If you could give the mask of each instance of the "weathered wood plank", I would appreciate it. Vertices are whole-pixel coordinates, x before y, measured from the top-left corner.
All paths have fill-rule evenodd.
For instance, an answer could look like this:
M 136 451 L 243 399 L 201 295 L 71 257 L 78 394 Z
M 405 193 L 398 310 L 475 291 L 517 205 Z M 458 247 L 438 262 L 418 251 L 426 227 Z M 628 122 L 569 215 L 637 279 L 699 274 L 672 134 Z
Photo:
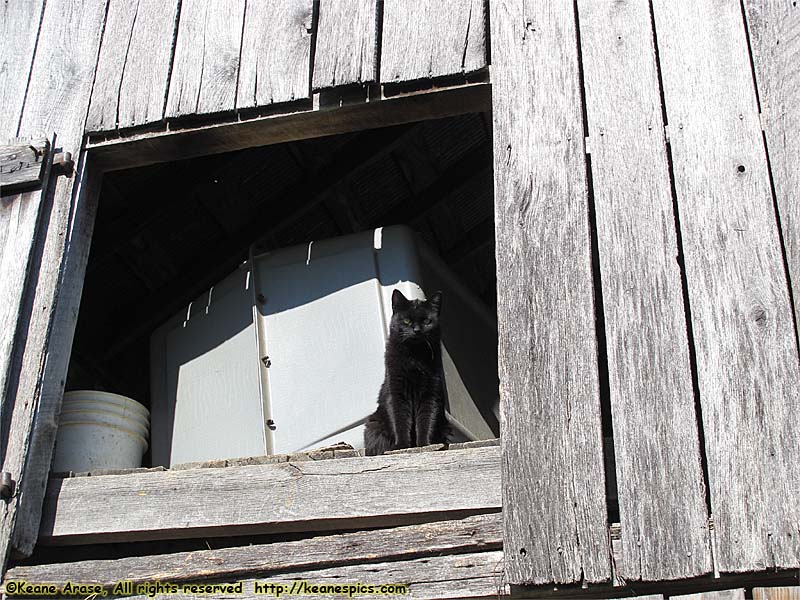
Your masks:
M 3 3 L 0 9 L 0 140 L 17 136 L 29 76 L 31 71 L 43 8 L 45 0 L 11 0 Z
M 578 6 L 599 255 L 605 318 L 610 393 L 624 558 L 618 565 L 617 574 L 627 580 L 657 581 L 698 576 L 712 571 L 705 500 L 680 271 L 675 258 L 678 252 L 650 13 L 648 2 L 610 3 L 579 0 Z
M 373 586 L 400 584 L 408 584 L 407 592 L 392 596 L 388 589 L 386 597 L 421 599 L 440 599 L 488 598 L 496 599 L 508 596 L 509 590 L 502 578 L 503 551 L 492 551 L 358 565 L 353 565 L 324 569 L 282 573 L 278 576 L 271 575 L 269 579 L 244 580 L 242 591 L 245 597 L 254 598 L 263 597 L 264 590 L 257 594 L 254 589 L 255 582 L 285 585 L 280 594 L 290 595 L 293 582 L 305 581 L 309 585 L 333 586 L 360 583 Z M 164 594 L 128 596 L 132 599 L 141 600 L 152 598 L 161 600 L 197 598 L 196 594 L 182 593 Z M 334 600 L 342 598 L 342 591 L 330 590 L 302 596 Z M 220 598 L 243 597 L 223 593 L 204 595 L 203 598 Z M 375 596 L 353 593 L 352 598 L 372 598 Z M 299 587 L 295 593 L 303 592 Z
M 421 0 L 411 3 L 404 0 L 385 0 L 384 4 L 381 49 L 380 82 L 385 83 L 397 83 L 429 78 L 470 73 L 485 67 L 487 63 L 485 0 L 460 0 L 456 2 L 442 2 L 438 0 Z
M 50 143 L 44 138 L 27 142 L 19 140 L 15 143 L 0 145 L 0 192 L 7 195 L 15 190 L 40 186 L 44 178 L 45 164 Z
M 242 108 L 263 106 L 310 97 L 310 72 L 313 5 L 312 0 L 298 0 L 288 3 L 281 0 L 249 2 L 246 8 L 236 106 Z
M 761 104 L 761 123 L 765 133 L 776 200 L 783 233 L 787 261 L 795 305 L 795 323 L 800 330 L 800 311 L 796 305 L 800 300 L 800 168 L 800 136 L 796 135 L 800 127 L 800 69 L 796 66 L 800 60 L 800 7 L 795 0 L 744 0 L 757 87 Z
M 752 591 L 754 600 L 800 600 L 800 587 L 781 587 L 765 588 L 754 588 Z
M 38 236 L 35 262 L 36 276 L 31 275 L 31 290 L 25 304 L 27 329 L 24 333 L 25 347 L 15 388 L 7 391 L 20 409 L 13 412 L 4 468 L 17 482 L 17 493 L 5 507 L 2 524 L 2 557 L 7 556 L 7 542 L 17 522 L 38 521 L 54 438 L 54 425 L 43 418 L 36 420 L 35 429 L 53 427 L 49 446 L 30 451 L 35 413 L 58 415 L 72 336 L 65 336 L 58 348 L 48 345 L 55 323 L 64 328 L 74 327 L 81 287 L 73 281 L 63 294 L 59 294 L 65 255 L 76 253 L 85 241 L 75 237 L 76 228 L 83 220 L 81 197 L 73 195 L 83 178 L 81 164 L 74 177 L 58 177 L 44 209 L 42 234 Z M 26 102 L 21 118 L 20 135 L 27 136 L 56 131 L 55 145 L 78 157 L 105 16 L 106 0 L 47 0 Z M 35 538 L 28 535 L 14 535 L 14 546 L 23 553 L 31 551 Z M 69 319 L 57 319 L 58 315 L 70 315 Z M 45 361 L 49 370 L 43 380 Z
M 370 524 L 400 524 L 469 513 L 493 511 L 500 508 L 500 484 L 499 447 L 432 453 L 232 467 L 215 470 L 212 478 L 206 469 L 142 473 L 124 476 L 51 479 L 48 486 L 39 541 L 51 543 L 75 543 L 103 541 L 177 538 L 201 535 L 235 535 L 247 532 L 332 529 Z M 336 503 L 320 502 L 319 498 L 336 498 Z
M 173 117 L 230 111 L 234 109 L 239 68 L 245 0 L 182 0 L 175 51 L 169 87 L 166 117 Z
M 588 209 L 588 200 L 575 24 L 572 4 L 542 5 L 515 0 L 494 0 L 491 4 L 492 23 L 495 219 L 498 290 L 499 364 L 502 421 L 504 535 L 507 581 L 512 584 L 599 582 L 611 579 L 607 529 Z
M 320 2 L 317 27 L 315 53 L 313 69 L 313 90 L 352 84 L 363 84 L 376 81 L 377 73 L 377 37 L 379 24 L 377 22 L 378 0 L 352 0 L 348 2 L 341 2 L 334 0 Z
M 60 583 L 67 581 L 101 584 L 112 588 L 121 579 L 137 583 L 155 580 L 178 582 L 204 579 L 231 580 L 313 568 L 318 569 L 391 560 L 406 560 L 421 556 L 497 550 L 502 548 L 501 517 L 499 513 L 474 516 L 455 521 L 444 521 L 372 531 L 366 531 L 310 538 L 305 540 L 220 549 L 126 558 L 16 567 L 8 571 L 5 579 Z
M 177 0 L 137 0 L 133 2 L 110 2 L 109 9 L 97 66 L 96 79 L 92 95 L 86 127 L 87 131 L 113 130 L 118 127 L 130 127 L 162 120 L 165 105 L 178 4 Z
M 674 596 L 670 596 L 670 600 L 744 600 L 745 596 L 745 592 L 744 589 L 733 589 L 731 590 L 727 590 L 711 591 L 693 594 Z
M 678 3 L 656 0 L 653 4 L 667 115 L 696 354 L 716 544 L 715 555 L 721 572 L 757 571 L 772 568 L 796 568 L 800 563 L 800 505 L 795 502 L 775 502 L 776 489 L 783 498 L 800 498 L 800 423 L 796 418 L 800 393 L 800 370 L 789 299 L 740 4 L 736 0 Z
M 292 110 L 287 112 L 240 122 L 154 133 L 142 133 L 118 139 L 89 143 L 90 153 L 109 170 L 127 168 L 224 152 L 275 143 L 369 129 L 487 110 L 491 107 L 491 88 L 489 83 L 478 83 L 333 108 L 318 106 L 310 110 Z

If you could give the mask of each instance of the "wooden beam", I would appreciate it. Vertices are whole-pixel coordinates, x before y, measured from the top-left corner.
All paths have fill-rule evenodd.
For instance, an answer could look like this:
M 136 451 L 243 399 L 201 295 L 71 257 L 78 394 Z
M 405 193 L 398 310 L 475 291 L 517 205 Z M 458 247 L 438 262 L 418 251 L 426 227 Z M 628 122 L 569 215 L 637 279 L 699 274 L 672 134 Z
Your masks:
M 499 512 L 452 521 L 439 521 L 417 525 L 316 537 L 295 541 L 166 554 L 157 557 L 149 556 L 126 557 L 115 560 L 96 560 L 14 567 L 6 575 L 5 580 L 23 580 L 40 583 L 61 583 L 68 581 L 79 583 L 98 583 L 111 588 L 121 579 L 138 583 L 157 580 L 179 582 L 206 579 L 231 580 L 311 569 L 321 569 L 393 560 L 406 560 L 426 556 L 497 550 L 502 549 L 501 517 Z
M 26 189 L 35 188 L 42 184 L 45 173 L 45 163 L 48 158 L 49 142 L 43 138 L 24 142 L 20 140 L 13 143 L 0 145 L 0 193 L 5 195 Z
M 220 536 L 287 531 L 312 531 L 392 525 L 436 520 L 497 511 L 500 507 L 500 453 L 497 447 L 442 452 L 304 462 L 294 462 L 215 469 L 195 469 L 112 476 L 51 479 L 47 490 L 40 536 L 40 543 L 65 544 L 183 538 L 201 536 Z
M 608 363 L 608 373 L 623 543 L 624 562 L 617 565 L 617 575 L 627 581 L 683 579 L 712 572 L 708 523 L 680 268 L 675 258 L 679 254 L 649 6 L 648 2 L 608 3 L 578 0 L 578 6 L 586 104 Z
M 740 2 L 703 0 L 684 3 L 654 0 L 653 7 L 669 134 L 693 334 L 708 468 L 711 508 L 714 518 L 715 557 L 720 573 L 800 567 L 799 502 L 774 502 L 775 490 L 786 490 L 787 497 L 795 497 L 800 487 L 800 421 L 794 417 L 800 395 L 800 364 L 788 288 Z
M 761 587 L 752 589 L 754 600 L 800 600 L 800 587 L 773 587 L 771 588 Z
M 507 580 L 512 584 L 589 583 L 611 580 L 610 551 L 608 544 L 593 281 L 586 170 L 575 17 L 573 3 L 529 3 L 522 0 L 495 0 L 491 1 L 495 212 L 499 347 L 498 354 L 502 421 L 504 536 Z
M 453 87 L 341 106 L 309 107 L 306 103 L 288 107 L 278 114 L 241 121 L 178 129 L 165 132 L 148 132 L 102 141 L 89 141 L 88 148 L 106 171 L 165 162 L 295 140 L 344 133 L 488 110 L 491 106 L 491 86 L 486 82 Z
M 411 3 L 406 0 L 384 0 L 383 5 L 383 18 L 381 52 L 380 81 L 385 84 L 402 83 L 418 80 L 472 73 L 487 66 L 487 46 L 486 17 L 487 3 L 483 0 L 462 0 L 450 3 L 437 0 L 421 0 Z

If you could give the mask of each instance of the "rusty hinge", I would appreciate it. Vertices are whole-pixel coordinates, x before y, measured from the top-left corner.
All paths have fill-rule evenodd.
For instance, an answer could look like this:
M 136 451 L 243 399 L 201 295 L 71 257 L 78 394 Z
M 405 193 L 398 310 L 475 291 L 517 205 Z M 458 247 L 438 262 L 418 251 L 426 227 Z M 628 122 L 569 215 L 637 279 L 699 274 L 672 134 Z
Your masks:
M 15 483 L 12 477 L 10 472 L 3 471 L 0 475 L 0 497 L 4 500 L 8 500 L 13 496 Z

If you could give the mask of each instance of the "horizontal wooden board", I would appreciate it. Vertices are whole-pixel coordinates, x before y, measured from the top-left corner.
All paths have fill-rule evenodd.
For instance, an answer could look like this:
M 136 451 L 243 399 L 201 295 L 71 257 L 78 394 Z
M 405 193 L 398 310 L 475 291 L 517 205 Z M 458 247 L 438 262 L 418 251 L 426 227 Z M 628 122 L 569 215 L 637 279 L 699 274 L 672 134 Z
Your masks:
M 399 83 L 422 79 L 471 73 L 487 65 L 486 0 L 459 0 L 455 2 L 443 2 L 439 0 L 418 0 L 412 3 L 405 0 L 385 0 L 383 4 L 383 17 L 381 51 L 380 79 L 381 83 Z
M 78 583 L 99 583 L 110 588 L 121 579 L 137 583 L 155 580 L 178 582 L 205 579 L 230 580 L 288 572 L 311 568 L 318 569 L 391 560 L 408 560 L 415 557 L 495 550 L 502 548 L 501 518 L 499 512 L 452 521 L 442 521 L 402 527 L 315 537 L 303 540 L 150 556 L 127 557 L 114 560 L 98 560 L 15 567 L 7 572 L 5 579 L 60 583 L 71 581 Z
M 377 68 L 378 0 L 351 0 L 347 2 L 327 0 L 320 3 L 316 29 L 316 43 L 313 70 L 313 86 L 315 90 L 353 84 L 363 84 L 375 81 Z
M 578 0 L 578 6 L 600 268 L 604 309 L 608 371 L 624 560 L 617 564 L 617 575 L 627 581 L 679 579 L 702 575 L 712 570 L 704 486 L 700 455 L 680 268 L 676 259 L 678 249 L 649 4 L 645 2 L 612 3 Z
M 285 463 L 216 469 L 195 469 L 114 476 L 50 479 L 46 495 L 39 541 L 58 544 L 195 537 L 199 535 L 234 535 L 257 532 L 302 531 L 411 523 L 500 509 L 500 453 L 497 447 L 418 454 Z
M 161 120 L 164 112 L 174 40 L 174 33 L 178 4 L 177 0 L 137 0 L 133 2 L 113 2 L 109 4 L 107 19 L 100 51 L 86 128 L 88 132 L 112 130 L 118 127 L 131 127 Z
M 487 83 L 478 83 L 338 107 L 303 107 L 275 115 L 238 122 L 152 133 L 144 133 L 89 144 L 90 152 L 108 171 L 243 149 L 263 145 L 363 130 L 487 110 L 491 109 L 491 86 Z
M 296 0 L 288 3 L 283 0 L 248 2 L 245 15 L 236 108 L 256 107 L 308 98 L 310 94 L 310 69 L 313 7 L 312 0 Z
M 44 176 L 44 167 L 50 142 L 43 138 L 28 142 L 22 142 L 0 145 L 0 190 L 4 195 L 19 189 L 40 186 Z
M 753 588 L 753 600 L 800 600 L 800 587 L 774 587 L 770 588 L 762 587 L 762 588 Z

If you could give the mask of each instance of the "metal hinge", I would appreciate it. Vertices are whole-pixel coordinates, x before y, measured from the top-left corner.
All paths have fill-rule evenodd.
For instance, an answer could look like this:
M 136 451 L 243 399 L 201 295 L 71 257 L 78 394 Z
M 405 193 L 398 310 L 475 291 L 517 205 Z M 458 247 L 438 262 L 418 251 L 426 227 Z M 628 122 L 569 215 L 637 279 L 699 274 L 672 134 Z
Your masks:
M 74 161 L 72 160 L 72 156 L 70 152 L 59 152 L 54 155 L 52 167 L 53 171 L 56 175 L 64 175 L 71 177 L 74 172 Z
M 0 498 L 7 500 L 13 496 L 15 484 L 15 481 L 13 480 L 10 472 L 3 471 L 0 475 Z

